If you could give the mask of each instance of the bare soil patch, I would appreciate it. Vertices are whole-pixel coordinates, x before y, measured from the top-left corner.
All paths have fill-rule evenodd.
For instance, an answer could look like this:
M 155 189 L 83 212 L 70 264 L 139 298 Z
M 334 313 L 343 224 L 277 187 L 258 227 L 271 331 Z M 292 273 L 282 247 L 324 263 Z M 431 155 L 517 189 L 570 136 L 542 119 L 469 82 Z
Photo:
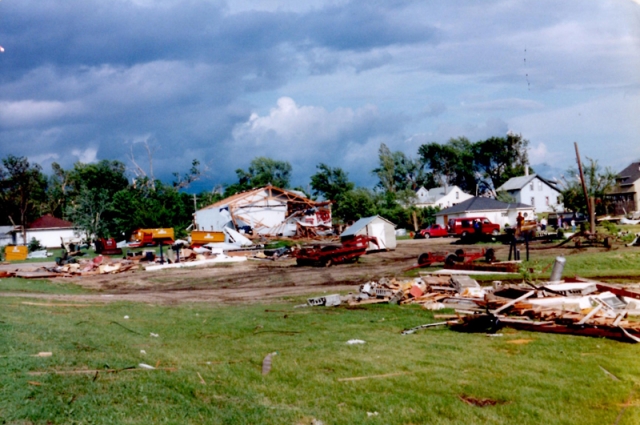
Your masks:
M 230 303 L 261 302 L 284 297 L 309 295 L 316 293 L 355 290 L 356 286 L 369 280 L 402 275 L 404 270 L 414 264 L 421 253 L 429 251 L 454 251 L 460 248 L 467 250 L 477 250 L 482 248 L 471 245 L 452 244 L 455 240 L 447 239 L 409 240 L 399 241 L 395 251 L 373 253 L 362 257 L 358 263 L 339 265 L 325 268 L 319 267 L 298 267 L 293 260 L 287 259 L 276 261 L 256 261 L 204 268 L 173 269 L 155 272 L 137 271 L 118 274 L 55 279 L 56 282 L 69 282 L 94 291 L 96 294 L 71 295 L 2 293 L 3 296 L 24 296 L 54 300 L 93 301 L 97 302 L 126 301 L 160 303 L 201 302 Z M 492 245 L 499 260 L 508 257 L 508 245 Z M 568 255 L 568 248 L 560 248 L 557 255 Z M 546 255 L 551 254 L 554 249 L 544 251 Z

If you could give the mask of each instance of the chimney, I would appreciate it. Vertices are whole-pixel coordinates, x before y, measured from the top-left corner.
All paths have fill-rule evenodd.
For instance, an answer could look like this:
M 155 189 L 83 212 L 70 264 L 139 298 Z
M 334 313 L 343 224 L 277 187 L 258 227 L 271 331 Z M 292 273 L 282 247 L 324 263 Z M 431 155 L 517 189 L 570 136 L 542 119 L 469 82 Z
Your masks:
M 528 164 L 525 164 L 525 176 L 529 176 L 529 168 Z

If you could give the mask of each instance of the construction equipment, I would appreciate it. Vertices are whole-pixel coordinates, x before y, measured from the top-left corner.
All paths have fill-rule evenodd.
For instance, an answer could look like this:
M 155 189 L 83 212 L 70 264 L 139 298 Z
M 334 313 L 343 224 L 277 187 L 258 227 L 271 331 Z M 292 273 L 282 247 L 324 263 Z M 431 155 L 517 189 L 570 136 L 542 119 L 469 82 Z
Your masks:
M 117 241 L 113 238 L 101 238 L 96 240 L 95 241 L 95 250 L 97 254 L 108 255 L 122 255 L 123 253 L 121 248 L 117 247 Z
M 129 247 L 138 247 L 162 245 L 172 245 L 174 242 L 174 232 L 173 228 L 158 228 L 156 229 L 139 229 L 135 231 L 132 236 L 132 241 L 129 245 Z
M 309 265 L 330 266 L 334 264 L 338 264 L 357 261 L 359 257 L 365 254 L 370 242 L 379 246 L 378 238 L 374 237 L 360 235 L 355 236 L 355 237 L 343 240 L 341 245 L 334 244 L 332 245 L 314 245 L 306 247 L 293 251 L 293 255 L 296 259 L 297 264 L 301 266 Z
M 190 235 L 191 235 L 191 246 L 196 247 L 208 244 L 209 243 L 221 243 L 225 242 L 225 233 L 221 231 L 192 231 Z

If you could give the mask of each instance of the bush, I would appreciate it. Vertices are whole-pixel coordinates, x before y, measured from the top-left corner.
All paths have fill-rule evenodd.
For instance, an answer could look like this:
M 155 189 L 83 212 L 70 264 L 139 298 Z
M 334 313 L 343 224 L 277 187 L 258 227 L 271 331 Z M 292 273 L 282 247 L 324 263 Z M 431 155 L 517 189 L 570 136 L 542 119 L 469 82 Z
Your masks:
M 614 235 L 618 234 L 620 230 L 614 223 L 608 221 L 604 221 L 600 223 L 602 227 L 604 227 L 608 233 Z
M 28 244 L 28 251 L 31 252 L 42 250 L 45 248 L 39 243 L 41 242 L 34 237 L 33 237 Z

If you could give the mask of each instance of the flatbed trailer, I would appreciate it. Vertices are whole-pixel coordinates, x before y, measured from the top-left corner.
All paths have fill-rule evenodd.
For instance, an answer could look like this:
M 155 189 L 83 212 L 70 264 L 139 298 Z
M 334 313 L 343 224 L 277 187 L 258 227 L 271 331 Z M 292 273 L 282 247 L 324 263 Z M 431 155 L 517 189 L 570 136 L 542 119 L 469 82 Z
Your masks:
M 299 266 L 310 266 L 314 265 L 327 267 L 335 264 L 339 264 L 357 261 L 359 257 L 365 254 L 370 242 L 374 243 L 375 245 L 379 246 L 377 238 L 367 236 L 359 235 L 344 241 L 339 245 L 314 245 L 296 250 L 293 253 Z

